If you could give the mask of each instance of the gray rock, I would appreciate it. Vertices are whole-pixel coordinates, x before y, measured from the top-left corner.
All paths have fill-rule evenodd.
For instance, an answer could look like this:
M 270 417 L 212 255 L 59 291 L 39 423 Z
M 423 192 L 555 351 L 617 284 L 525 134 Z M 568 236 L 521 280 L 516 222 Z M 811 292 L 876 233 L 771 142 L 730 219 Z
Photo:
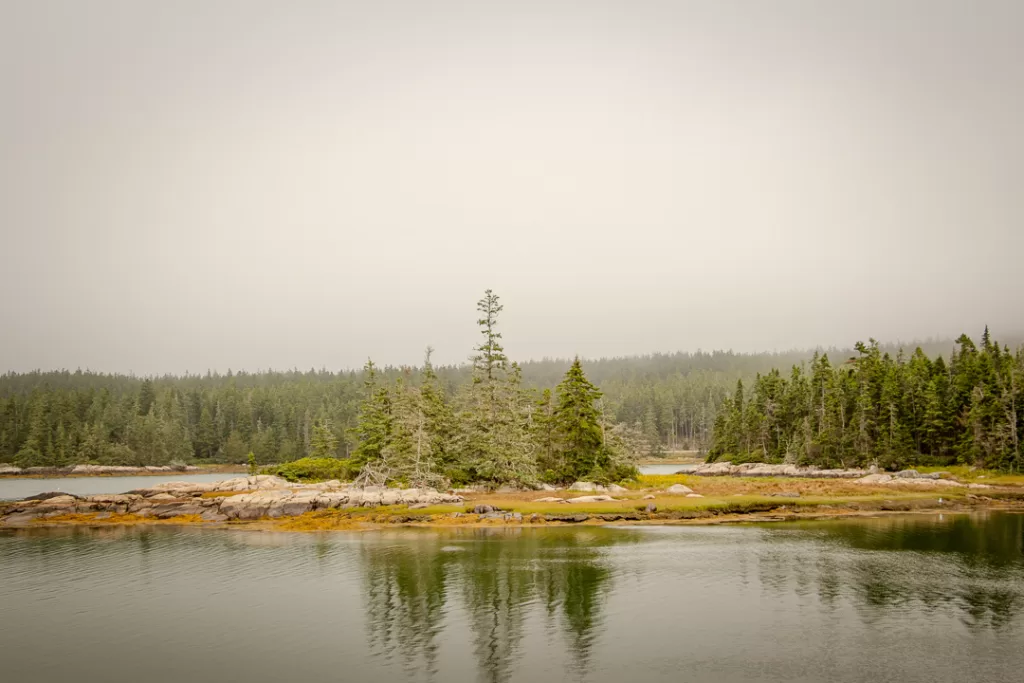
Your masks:
M 473 508 L 473 513 L 483 515 L 494 513 L 495 509 L 492 505 L 481 504 L 477 505 Z
M 801 494 L 799 492 L 791 491 L 787 491 L 783 492 L 780 492 L 769 494 L 774 497 L 797 498 L 801 497 Z
M 584 496 L 566 499 L 565 502 L 570 503 L 589 503 L 615 501 L 615 499 L 607 495 L 593 495 L 591 496 Z
M 655 499 L 655 495 L 651 494 L 644 495 L 642 499 L 647 500 L 651 500 Z
M 684 485 L 680 484 L 675 484 L 667 488 L 666 491 L 667 493 L 675 495 L 680 495 L 693 493 L 692 489 Z
M 628 489 L 619 485 L 615 484 L 610 484 L 607 488 L 608 492 L 613 493 L 625 493 Z
M 658 508 L 657 507 L 654 503 L 648 503 L 645 508 L 646 513 L 652 513 L 656 512 Z
M 416 503 L 409 506 L 410 511 L 411 510 L 416 509 L 424 509 L 430 507 L 428 503 Z
M 532 502 L 545 503 L 550 503 L 565 502 L 565 499 L 556 497 L 552 497 L 544 497 L 536 499 Z
M 907 479 L 915 479 L 920 477 L 920 473 L 915 469 L 907 469 L 895 473 L 894 475 L 896 478 Z
M 685 495 L 685 497 L 690 498 L 703 498 L 704 496 L 700 494 L 694 493 L 690 493 Z

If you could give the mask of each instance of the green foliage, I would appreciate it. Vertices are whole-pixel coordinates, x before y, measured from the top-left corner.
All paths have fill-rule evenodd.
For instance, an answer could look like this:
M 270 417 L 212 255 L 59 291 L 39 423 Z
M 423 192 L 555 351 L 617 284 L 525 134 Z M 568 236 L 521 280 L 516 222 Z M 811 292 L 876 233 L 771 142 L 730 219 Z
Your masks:
M 515 365 L 508 360 L 499 329 L 500 300 L 490 290 L 478 304 L 481 338 L 470 363 L 460 366 L 411 368 L 377 367 L 371 363 L 362 371 L 303 371 L 192 375 L 144 378 L 83 372 L 41 372 L 0 374 L 0 461 L 26 466 L 55 466 L 86 462 L 101 464 L 245 463 L 251 451 L 259 464 L 288 462 L 311 455 L 353 459 L 356 472 L 373 463 L 381 475 L 406 481 L 521 483 L 566 479 L 581 470 L 563 467 L 554 389 L 573 364 L 566 360 L 544 360 Z M 938 342 L 904 357 L 897 348 L 872 342 L 823 354 L 676 353 L 586 362 L 586 380 L 603 395 L 591 403 L 600 415 L 608 463 L 583 476 L 614 480 L 630 470 L 637 459 L 679 449 L 699 449 L 711 458 L 836 466 L 875 463 L 889 467 L 960 464 L 1020 472 L 1024 459 L 1020 435 L 1024 427 L 1024 354 L 999 345 L 986 333 L 978 345 L 964 334 L 956 343 Z M 775 368 L 793 366 L 788 375 Z
M 948 367 L 942 356 L 932 360 L 918 347 L 908 360 L 901 351 L 894 355 L 883 353 L 875 340 L 855 345 L 858 355 L 835 367 L 826 355 L 813 356 L 809 378 L 801 366 L 795 366 L 788 381 L 776 370 L 755 377 L 751 398 L 745 399 L 742 381 L 717 416 L 709 460 L 788 462 L 826 467 L 862 466 L 874 464 L 893 470 L 926 463 L 947 464 L 959 463 L 1017 471 L 1024 465 L 1024 452 L 1019 436 L 1024 423 L 1021 386 L 1024 375 L 1024 348 L 1015 355 L 992 341 L 986 328 L 980 351 L 966 334 L 960 337 Z
M 254 453 L 250 451 L 248 458 L 248 472 L 249 476 L 254 477 L 258 474 L 259 468 L 257 463 L 256 458 Z
M 265 473 L 274 474 L 292 482 L 326 481 L 333 480 L 349 480 L 355 475 L 351 461 L 345 459 L 304 457 L 298 460 L 273 467 L 263 468 Z

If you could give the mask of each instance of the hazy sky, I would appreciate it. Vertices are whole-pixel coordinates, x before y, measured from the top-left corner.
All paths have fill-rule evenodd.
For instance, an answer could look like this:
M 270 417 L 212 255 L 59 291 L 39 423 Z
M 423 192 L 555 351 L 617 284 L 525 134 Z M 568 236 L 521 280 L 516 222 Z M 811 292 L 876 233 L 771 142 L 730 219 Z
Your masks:
M 416 363 L 429 343 L 442 363 L 463 361 L 476 341 L 474 302 L 491 286 L 506 305 L 502 327 L 511 357 L 618 355 L 699 348 L 778 349 L 980 332 L 986 322 L 1005 336 L 1024 327 L 1024 3 L 925 0 L 687 1 L 214 1 L 0 0 L 0 370 L 75 368 L 141 372 L 360 366 L 368 355 L 383 364 Z

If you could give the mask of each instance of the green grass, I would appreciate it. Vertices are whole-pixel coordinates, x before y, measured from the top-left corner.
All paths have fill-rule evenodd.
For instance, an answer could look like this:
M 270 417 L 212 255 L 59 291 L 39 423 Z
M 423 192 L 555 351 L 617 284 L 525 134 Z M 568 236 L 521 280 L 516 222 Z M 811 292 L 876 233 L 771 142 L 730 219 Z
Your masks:
M 995 470 L 977 469 L 972 469 L 968 466 L 958 465 L 960 466 L 934 467 L 920 467 L 914 468 L 923 473 L 940 472 L 948 472 L 957 480 L 967 483 L 980 483 L 998 486 L 1019 486 L 1024 487 L 1024 473 L 1008 473 Z

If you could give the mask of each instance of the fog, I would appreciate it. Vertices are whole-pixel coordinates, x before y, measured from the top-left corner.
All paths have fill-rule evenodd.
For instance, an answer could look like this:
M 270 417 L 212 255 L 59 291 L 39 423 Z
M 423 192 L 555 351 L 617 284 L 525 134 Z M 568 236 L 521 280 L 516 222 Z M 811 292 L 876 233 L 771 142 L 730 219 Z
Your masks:
M 1021 262 L 1024 251 L 1024 3 L 913 1 L 654 1 L 374 2 L 6 0 L 0 4 L 0 370 L 71 368 L 148 373 L 262 368 L 357 367 L 370 355 L 381 364 L 417 363 L 429 343 L 442 364 L 463 361 L 477 339 L 475 302 L 487 287 L 502 296 L 504 340 L 511 357 L 602 356 L 718 347 L 747 351 L 850 344 L 859 339 L 902 340 L 980 332 L 987 322 L 998 338 L 1023 332 Z

